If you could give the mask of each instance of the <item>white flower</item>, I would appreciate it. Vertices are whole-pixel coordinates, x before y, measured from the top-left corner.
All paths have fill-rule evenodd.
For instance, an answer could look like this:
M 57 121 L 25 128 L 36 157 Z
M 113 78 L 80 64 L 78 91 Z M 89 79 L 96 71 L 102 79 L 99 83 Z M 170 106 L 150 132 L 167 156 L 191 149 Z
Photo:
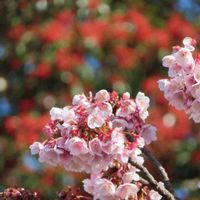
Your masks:
M 167 55 L 169 56 L 165 56 L 162 60 L 162 64 L 163 66 L 168 68 L 172 67 L 175 63 L 175 59 L 173 55 Z
M 131 152 L 130 157 L 132 161 L 138 163 L 139 164 L 143 164 L 144 162 L 144 158 L 141 156 L 139 155 L 142 153 L 140 149 L 138 148 L 135 149 Z
M 99 139 L 97 138 L 95 138 L 90 141 L 89 142 L 89 146 L 90 150 L 92 153 L 97 155 L 102 156 L 102 145 Z
M 65 145 L 67 145 L 70 152 L 70 154 L 77 156 L 81 154 L 85 154 L 88 153 L 89 149 L 88 149 L 86 141 L 83 139 L 78 137 L 74 137 L 66 141 L 67 144 Z
M 110 198 L 108 197 L 113 197 L 115 194 L 115 188 L 114 184 L 110 181 L 106 179 L 97 179 L 95 183 L 95 196 L 98 200 L 98 198 L 101 199 L 107 199 L 104 197 Z
M 137 175 L 138 170 L 139 172 L 140 170 L 133 166 L 129 166 L 129 168 L 130 168 L 128 172 L 127 172 L 123 175 L 122 179 L 124 183 L 130 183 L 134 180 L 135 181 L 139 181 L 140 178 L 138 174 Z
M 136 97 L 136 101 L 137 105 L 143 110 L 145 110 L 149 107 L 150 99 L 146 96 L 145 95 L 145 94 L 141 92 L 138 92 L 137 96 Z
M 130 197 L 135 197 L 133 196 L 137 195 L 137 193 L 139 190 L 139 188 L 134 184 L 129 183 L 125 183 L 121 185 L 117 188 L 116 193 L 116 195 L 122 199 L 128 199 Z
M 91 105 L 91 103 L 84 94 L 80 95 L 76 95 L 74 96 L 72 101 L 72 105 L 76 105 L 74 106 L 79 105 L 80 105 L 87 109 L 89 109 Z
M 160 200 L 162 197 L 159 193 L 153 190 L 152 189 L 149 193 L 150 200 Z
M 145 120 L 149 114 L 148 113 L 147 109 L 149 106 L 150 100 L 147 96 L 146 97 L 144 93 L 140 92 L 139 91 L 136 97 L 136 103 L 139 108 L 139 112 L 141 119 Z
M 105 116 L 103 112 L 102 113 L 98 107 L 97 106 L 94 110 L 88 117 L 87 123 L 89 127 L 90 128 L 92 129 L 101 127 L 105 122 Z
M 189 66 L 194 66 L 194 60 L 191 52 L 186 48 L 180 48 L 180 50 L 175 53 L 174 56 L 176 61 L 178 65 L 181 65 L 183 69 Z
M 42 148 L 43 150 L 44 146 L 39 142 L 35 142 L 31 145 L 29 146 L 31 147 L 29 147 L 31 151 L 31 154 L 34 155 L 39 153 Z
M 193 39 L 189 37 L 185 37 L 183 40 L 183 43 L 185 47 L 186 48 L 190 51 L 194 51 L 195 49 L 196 44 L 196 40 Z
M 62 120 L 62 109 L 56 107 L 52 107 L 50 111 L 51 120 Z
M 62 113 L 62 117 L 64 121 L 64 123 L 69 123 L 73 121 L 74 119 L 75 121 L 76 116 L 74 111 L 72 108 L 71 110 L 69 106 L 65 106 L 67 107 L 64 107 Z
M 153 126 L 149 124 L 145 124 L 147 125 L 144 125 L 142 130 L 141 135 L 144 139 L 146 144 L 149 145 L 151 142 L 156 140 L 157 139 L 156 134 L 157 129 Z
M 162 79 L 157 81 L 159 88 L 161 91 L 165 91 L 166 88 L 169 84 L 169 80 L 165 79 Z
M 93 194 L 94 192 L 94 182 L 90 179 L 87 179 L 83 180 L 83 183 L 84 191 L 88 192 L 89 194 Z
M 130 98 L 130 93 L 128 92 L 124 92 L 126 93 L 123 93 L 122 99 L 125 100 L 129 100 Z
M 107 90 L 104 89 L 100 90 L 100 91 L 96 93 L 95 98 L 96 101 L 101 102 L 105 102 L 109 101 L 110 97 L 109 92 L 108 94 Z
M 121 117 L 128 117 L 129 115 L 134 113 L 136 108 L 136 105 L 134 101 L 130 100 L 125 100 L 121 103 L 123 104 L 118 108 L 116 112 L 116 116 Z

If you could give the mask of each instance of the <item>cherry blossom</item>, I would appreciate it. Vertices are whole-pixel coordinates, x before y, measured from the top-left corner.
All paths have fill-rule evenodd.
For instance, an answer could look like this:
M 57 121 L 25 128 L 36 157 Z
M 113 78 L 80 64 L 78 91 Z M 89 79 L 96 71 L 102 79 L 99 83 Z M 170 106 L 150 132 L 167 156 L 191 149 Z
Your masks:
M 40 162 L 55 166 L 62 165 L 67 171 L 82 172 L 89 173 L 91 178 L 83 181 L 85 191 L 93 195 L 94 199 L 109 200 L 135 198 L 140 188 L 136 183 L 140 181 L 139 170 L 128 162 L 131 160 L 136 163 L 142 164 L 144 160 L 140 153 L 145 144 L 149 144 L 156 139 L 156 128 L 150 124 L 144 123 L 148 115 L 149 99 L 144 93 L 140 92 L 137 94 L 135 99 L 131 99 L 130 93 L 126 92 L 121 97 L 115 92 L 109 92 L 105 90 L 101 90 L 94 95 L 91 92 L 88 97 L 83 94 L 74 96 L 71 105 L 60 108 L 53 107 L 50 111 L 50 121 L 45 127 L 45 134 L 47 138 L 44 142 L 34 142 L 30 147 L 32 155 L 38 154 Z M 105 176 L 105 172 L 111 170 L 116 164 L 117 172 L 110 178 Z
M 160 200 L 162 197 L 159 193 L 154 190 L 152 190 L 149 192 L 149 196 L 150 200 Z
M 156 134 L 157 129 L 153 126 L 149 124 L 147 124 L 143 126 L 143 130 L 141 132 L 141 136 L 144 138 L 145 144 L 149 145 L 151 142 L 156 140 L 157 139 Z
M 170 78 L 168 79 L 163 79 L 158 81 L 159 86 L 160 90 L 164 92 L 164 95 L 171 105 L 180 110 L 184 110 L 195 122 L 200 123 L 200 116 L 198 110 L 200 99 L 200 89 L 199 85 L 200 81 L 200 62 L 199 57 L 194 57 L 192 53 L 195 50 L 196 42 L 195 40 L 189 37 L 185 37 L 183 41 L 184 48 L 177 46 L 173 48 L 172 54 L 168 55 L 163 58 L 163 66 L 168 68 L 168 74 Z
M 116 196 L 120 197 L 122 199 L 128 199 L 128 198 L 137 196 L 137 192 L 139 191 L 138 187 L 134 184 L 130 183 L 125 183 L 121 185 L 117 188 L 116 192 Z
M 91 175 L 90 179 L 86 179 L 83 181 L 84 189 L 87 192 L 93 195 L 94 199 L 98 199 L 102 200 L 107 199 L 115 199 L 119 200 L 137 197 L 137 193 L 139 190 L 140 186 L 135 183 L 139 181 L 140 178 L 137 172 L 141 171 L 135 167 L 130 165 L 131 164 L 127 164 L 125 165 L 121 165 L 116 171 L 108 177 L 104 176 L 104 173 L 94 174 Z M 114 169 L 115 168 L 117 167 L 113 165 Z
M 153 126 L 145 124 L 145 120 L 148 115 L 149 99 L 144 93 L 140 92 L 137 94 L 136 99 L 131 99 L 128 92 L 124 93 L 120 99 L 116 93 L 110 93 L 105 90 L 101 90 L 94 95 L 94 98 L 91 92 L 89 98 L 84 95 L 75 95 L 72 101 L 72 105 L 61 108 L 53 107 L 50 111 L 51 120 L 45 127 L 45 133 L 47 137 L 46 141 L 42 143 L 37 142 L 33 143 L 30 147 L 32 154 L 39 154 L 39 161 L 52 165 L 63 165 L 66 170 L 73 171 L 84 171 L 88 173 L 95 172 L 99 172 L 106 169 L 115 161 L 125 164 L 128 162 L 129 158 L 134 160 L 134 162 L 143 162 L 140 149 L 144 147 L 144 140 L 146 144 L 148 144 L 156 139 L 156 130 Z

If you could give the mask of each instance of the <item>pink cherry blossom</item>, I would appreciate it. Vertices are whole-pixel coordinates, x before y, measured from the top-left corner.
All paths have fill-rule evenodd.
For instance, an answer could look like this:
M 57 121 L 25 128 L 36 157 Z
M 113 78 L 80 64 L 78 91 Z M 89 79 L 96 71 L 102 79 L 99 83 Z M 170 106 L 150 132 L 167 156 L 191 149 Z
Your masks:
M 80 95 L 76 95 L 74 96 L 72 101 L 72 105 L 83 105 L 87 102 L 88 104 L 89 102 L 87 98 L 84 94 Z
M 168 55 L 164 57 L 163 56 L 162 62 L 163 66 L 169 68 L 173 67 L 175 64 L 175 57 L 172 55 Z
M 151 142 L 156 140 L 157 139 L 156 134 L 157 129 L 153 126 L 149 124 L 145 124 L 147 125 L 144 125 L 141 133 L 141 136 L 144 138 L 145 144 L 149 145 Z
M 97 156 L 102 156 L 102 145 L 101 141 L 97 138 L 92 139 L 90 142 L 89 140 L 89 145 L 90 151 L 94 154 L 99 155 Z
M 184 70 L 181 72 L 187 72 L 186 70 L 188 66 L 192 66 L 191 70 L 194 66 L 194 60 L 192 56 L 192 54 L 190 50 L 186 48 L 182 48 L 174 54 L 175 59 L 177 64 L 181 66 L 182 66 L 182 70 Z
M 141 155 L 142 152 L 141 151 L 139 148 L 137 148 L 133 151 L 132 152 L 130 155 L 131 160 L 137 163 L 142 164 L 144 163 L 144 159 Z
M 31 147 L 29 147 L 31 151 L 31 154 L 34 155 L 39 153 L 42 148 L 44 148 L 44 147 L 41 143 L 37 142 L 35 142 L 31 145 L 29 146 Z
M 98 177 L 99 179 L 98 175 L 99 177 L 99 174 L 92 174 L 90 179 L 84 179 L 83 181 L 84 191 L 88 192 L 89 194 L 93 194 L 95 190 L 95 182 Z
M 67 144 L 70 154 L 75 155 L 75 156 L 81 154 L 86 154 L 89 150 L 87 146 L 87 144 L 85 140 L 78 137 L 75 137 L 71 138 L 71 139 L 67 141 Z
M 93 195 L 94 199 L 105 200 L 123 200 L 125 199 L 137 197 L 137 193 L 139 190 L 138 186 L 132 181 L 139 181 L 139 176 L 137 173 L 139 170 L 129 164 L 127 164 L 118 168 L 116 173 L 111 176 L 109 176 L 106 178 L 103 177 L 103 173 L 99 173 L 97 174 L 95 173 L 91 174 L 91 175 L 90 179 L 85 179 L 83 182 L 85 191 Z M 122 181 L 114 181 L 113 183 L 113 180 L 119 180 L 120 177 Z
M 151 190 L 148 195 L 149 195 L 150 200 L 160 200 L 162 197 L 159 193 L 154 190 Z
M 136 103 L 139 109 L 139 112 L 141 119 L 145 120 L 146 119 L 148 115 L 148 111 L 147 110 L 149 106 L 150 100 L 147 96 L 144 95 L 144 93 L 140 92 L 139 91 L 136 97 Z
M 196 40 L 189 37 L 185 37 L 183 40 L 183 43 L 185 47 L 191 51 L 194 51 L 195 49 L 196 44 L 197 44 Z
M 130 98 L 130 93 L 129 92 L 125 92 L 124 94 L 123 92 L 122 99 L 125 100 L 129 100 Z
M 165 56 L 163 59 L 163 66 L 169 68 L 168 74 L 170 78 L 168 79 L 163 79 L 158 81 L 159 86 L 160 90 L 164 92 L 164 95 L 171 105 L 180 110 L 184 110 L 195 122 L 200 123 L 200 116 L 196 110 L 198 102 L 200 99 L 200 85 L 199 87 L 200 81 L 200 59 L 197 57 L 193 57 L 192 53 L 194 50 L 196 45 L 196 41 L 192 38 L 186 37 L 183 41 L 184 47 L 175 47 L 171 55 Z
M 118 93 L 110 93 L 105 90 L 101 90 L 95 95 L 90 94 L 88 98 L 84 94 L 80 95 L 75 95 L 71 105 L 60 108 L 53 107 L 50 111 L 51 121 L 46 125 L 45 132 L 47 139 L 42 143 L 35 142 L 30 147 L 32 154 L 39 154 L 39 161 L 55 166 L 59 165 L 63 166 L 66 170 L 71 171 L 91 173 L 98 173 L 109 168 L 114 162 L 118 162 L 121 165 L 126 165 L 131 158 L 134 162 L 142 163 L 143 161 L 140 150 L 144 145 L 144 140 L 143 135 L 147 136 L 153 140 L 155 139 L 152 128 L 147 135 L 142 132 L 146 126 L 144 121 L 148 115 L 149 99 L 144 93 L 140 92 L 137 94 L 136 99 L 131 99 L 128 92 L 124 93 L 120 99 Z M 129 172 L 132 173 L 133 180 L 138 178 L 136 172 Z
M 89 127 L 90 128 L 92 129 L 101 127 L 105 122 L 105 118 L 103 114 L 99 109 L 100 108 L 95 108 L 94 110 L 88 117 L 87 123 Z
M 102 116 L 103 115 L 105 118 L 112 115 L 112 108 L 111 104 L 103 102 L 104 103 L 99 104 L 98 109 L 99 107 L 99 114 L 100 112 Z
M 63 108 L 62 113 L 62 118 L 64 122 L 65 123 L 69 123 L 75 121 L 76 116 L 74 110 L 73 109 L 69 109 L 71 108 L 67 106 Z
M 123 117 L 128 117 L 129 115 L 134 113 L 136 109 L 136 105 L 134 101 L 132 100 L 125 100 L 121 102 L 121 106 L 117 109 L 116 114 L 116 116 Z
M 124 183 L 131 183 L 133 181 L 139 181 L 140 178 L 138 174 L 136 173 L 140 171 L 140 170 L 135 167 L 130 165 L 129 167 L 129 171 L 128 171 L 123 175 L 122 179 Z
M 100 90 L 100 91 L 96 93 L 95 98 L 96 101 L 99 102 L 108 102 L 110 98 L 110 96 L 108 92 L 106 91 L 108 90 Z
M 39 155 L 39 160 L 40 162 L 48 164 L 52 166 L 57 166 L 58 164 L 58 155 L 55 151 L 54 149 L 52 149 L 44 148 L 40 150 Z
M 51 119 L 54 120 L 58 120 L 58 119 L 62 120 L 62 109 L 54 107 L 50 110 Z
M 111 198 L 113 198 L 115 194 L 115 188 L 114 184 L 110 181 L 106 179 L 97 179 L 95 183 L 95 189 L 94 198 L 99 199 L 105 200 Z
M 122 128 L 123 130 L 128 127 L 128 124 L 126 120 L 118 118 L 117 118 L 113 120 L 112 123 L 111 122 L 113 128 L 119 127 L 117 128 Z
M 122 199 L 127 199 L 131 197 L 136 197 L 137 195 L 137 191 L 138 193 L 139 189 L 135 184 L 129 183 L 125 183 L 123 184 L 122 184 L 117 188 L 116 192 L 116 196 L 120 197 Z

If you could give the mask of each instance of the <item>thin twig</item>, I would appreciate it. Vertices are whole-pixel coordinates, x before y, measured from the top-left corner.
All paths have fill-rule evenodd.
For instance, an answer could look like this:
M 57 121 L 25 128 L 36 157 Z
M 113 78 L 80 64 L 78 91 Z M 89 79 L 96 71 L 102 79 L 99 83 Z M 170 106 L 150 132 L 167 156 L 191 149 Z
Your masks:
M 144 147 L 142 150 L 143 154 L 151 161 L 152 161 L 152 163 L 156 169 L 157 169 L 159 173 L 162 178 L 166 188 L 167 189 L 173 194 L 174 194 L 174 191 L 169 179 L 168 175 L 165 170 L 163 166 L 161 164 L 152 153 L 150 150 Z
M 130 160 L 129 163 L 130 163 L 135 166 L 143 172 L 146 177 L 146 178 L 156 191 L 157 191 L 167 200 L 175 200 L 175 199 L 174 195 L 169 192 L 166 188 L 159 184 L 158 183 L 155 179 L 150 173 L 147 168 L 142 165 L 137 163 Z
M 148 181 L 145 179 L 141 177 L 140 176 L 140 180 L 139 181 L 144 185 L 149 185 L 150 184 L 149 181 Z

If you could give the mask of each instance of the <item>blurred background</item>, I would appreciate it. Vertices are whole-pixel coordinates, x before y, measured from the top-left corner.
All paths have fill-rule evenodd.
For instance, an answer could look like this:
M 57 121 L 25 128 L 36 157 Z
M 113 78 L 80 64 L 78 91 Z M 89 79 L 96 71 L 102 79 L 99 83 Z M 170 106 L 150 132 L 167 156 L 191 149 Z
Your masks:
M 200 43 L 200 0 L 194 0 L 89 0 L 8 0 L 0 0 L 0 138 L 0 191 L 12 186 L 25 187 L 39 192 L 43 197 L 42 199 L 55 199 L 56 193 L 67 185 L 81 184 L 82 174 L 69 174 L 61 168 L 53 168 L 40 164 L 36 157 L 30 155 L 29 146 L 34 141 L 43 141 L 42 129 L 49 119 L 49 111 L 53 106 L 62 107 L 69 104 L 74 94 L 91 91 L 95 92 L 100 89 L 115 90 L 121 94 L 125 91 L 129 91 L 133 97 L 140 90 L 146 93 L 151 99 L 150 115 L 147 121 L 158 127 L 158 141 L 151 145 L 152 150 L 167 170 L 177 194 L 181 199 L 200 200 L 200 125 L 188 120 L 186 114 L 171 107 L 158 89 L 157 80 L 167 76 L 167 72 L 161 65 L 162 57 L 170 53 L 173 45 L 182 45 L 182 39 L 186 36 L 194 37 Z M 147 163 L 154 174 L 157 174 L 152 166 Z

